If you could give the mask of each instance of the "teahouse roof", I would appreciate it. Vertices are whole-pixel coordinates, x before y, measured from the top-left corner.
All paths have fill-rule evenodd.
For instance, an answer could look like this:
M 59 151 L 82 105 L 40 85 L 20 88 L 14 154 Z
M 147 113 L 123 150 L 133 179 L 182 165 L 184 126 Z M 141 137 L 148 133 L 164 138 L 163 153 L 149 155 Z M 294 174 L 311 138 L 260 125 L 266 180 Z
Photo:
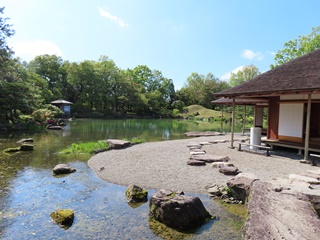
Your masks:
M 70 105 L 74 103 L 61 99 L 57 99 L 59 100 L 52 101 L 51 104 L 63 104 Z
M 268 100 L 266 99 L 258 99 L 252 98 L 250 99 L 235 99 L 235 105 L 268 105 Z M 213 101 L 211 101 L 211 104 L 218 104 L 225 105 L 229 105 L 233 104 L 233 100 L 228 98 L 224 98 L 224 97 Z
M 261 96 L 278 95 L 287 93 L 320 92 L 320 49 L 319 49 L 290 61 L 276 68 L 270 70 L 257 76 L 252 79 L 232 88 L 213 94 L 217 97 L 246 97 Z

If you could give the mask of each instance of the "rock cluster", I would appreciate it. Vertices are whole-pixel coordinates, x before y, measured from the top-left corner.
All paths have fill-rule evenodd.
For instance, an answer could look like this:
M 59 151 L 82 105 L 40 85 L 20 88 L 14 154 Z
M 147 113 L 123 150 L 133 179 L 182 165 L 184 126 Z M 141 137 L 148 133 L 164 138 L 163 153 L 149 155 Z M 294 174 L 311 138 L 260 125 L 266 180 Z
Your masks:
M 160 190 L 151 196 L 149 204 L 150 216 L 156 220 L 172 228 L 184 230 L 188 229 L 192 229 L 198 227 L 206 221 L 212 218 L 212 217 L 207 211 L 198 197 L 187 196 L 182 192 L 167 190 Z
M 3 152 L 6 153 L 13 153 L 21 151 L 33 151 L 34 149 L 34 147 L 32 143 L 33 143 L 33 139 L 31 138 L 27 138 L 29 139 L 22 139 L 16 142 L 19 144 L 21 144 L 20 147 L 10 148 L 5 149 Z
M 227 142 L 227 140 L 214 140 L 216 141 L 208 142 L 203 142 L 197 143 L 193 142 L 188 144 L 187 147 L 189 148 L 190 152 L 190 157 L 188 161 L 187 162 L 188 165 L 195 166 L 204 166 L 208 163 L 212 163 L 212 168 L 217 168 L 219 172 L 224 174 L 227 175 L 232 175 L 234 176 L 240 173 L 241 171 L 231 163 L 229 163 L 230 159 L 228 156 L 224 156 L 218 155 L 207 154 L 205 150 L 202 149 L 202 146 L 207 145 Z
M 73 210 L 65 209 L 59 209 L 56 211 L 51 213 L 50 216 L 59 226 L 66 229 L 70 227 L 72 224 L 74 220 L 74 212 Z
M 106 140 L 110 147 L 110 149 L 120 149 L 125 148 L 129 146 L 130 146 L 130 141 L 121 140 L 115 139 L 108 139 Z
M 247 202 L 248 197 L 250 193 L 250 189 L 254 181 L 258 180 L 253 174 L 247 173 L 241 173 L 236 176 L 232 178 L 227 181 L 227 185 L 225 186 L 214 184 L 207 186 L 206 189 L 207 191 L 212 197 L 222 199 L 224 202 L 229 203 L 233 203 L 242 204 Z
M 146 202 L 148 201 L 148 191 L 140 187 L 133 184 L 132 184 L 128 186 L 125 193 L 127 201 L 127 202 L 131 203 Z
M 54 175 L 67 174 L 75 172 L 76 170 L 75 168 L 71 168 L 68 164 L 60 164 L 56 165 L 53 169 L 53 173 Z

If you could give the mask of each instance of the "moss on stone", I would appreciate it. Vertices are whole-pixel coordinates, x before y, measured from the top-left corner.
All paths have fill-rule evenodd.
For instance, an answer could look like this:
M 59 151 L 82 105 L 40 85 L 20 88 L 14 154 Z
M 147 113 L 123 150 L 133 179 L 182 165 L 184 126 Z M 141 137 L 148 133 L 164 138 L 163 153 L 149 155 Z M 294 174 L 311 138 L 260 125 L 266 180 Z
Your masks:
M 20 147 L 16 147 L 18 148 L 8 148 L 3 151 L 5 153 L 14 153 L 20 151 Z
M 59 209 L 55 212 L 52 212 L 50 215 L 51 218 L 60 226 L 64 228 L 68 228 L 72 225 L 74 218 L 74 212 L 73 210 L 65 209 Z

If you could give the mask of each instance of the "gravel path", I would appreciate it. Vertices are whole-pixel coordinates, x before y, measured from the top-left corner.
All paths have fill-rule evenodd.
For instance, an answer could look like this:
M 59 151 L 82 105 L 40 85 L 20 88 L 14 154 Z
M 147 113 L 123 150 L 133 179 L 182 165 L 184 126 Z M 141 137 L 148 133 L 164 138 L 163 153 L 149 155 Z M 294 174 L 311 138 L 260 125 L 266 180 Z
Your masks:
M 215 183 L 225 185 L 230 176 L 226 176 L 220 173 L 208 163 L 206 166 L 190 166 L 186 164 L 189 159 L 190 152 L 187 146 L 190 143 L 196 143 L 207 142 L 215 140 L 230 140 L 230 135 L 223 136 L 203 137 L 179 140 L 145 143 L 137 145 L 121 150 L 113 150 L 100 153 L 89 159 L 88 164 L 99 177 L 104 180 L 115 184 L 126 185 L 133 183 L 141 187 L 148 189 L 173 189 L 193 193 L 206 193 L 205 186 Z M 204 145 L 203 148 L 207 154 L 222 155 L 229 156 L 231 160 L 229 162 L 233 163 L 240 171 L 254 173 L 260 180 L 269 181 L 276 177 L 287 177 L 292 173 L 300 173 L 315 168 L 308 164 L 303 164 L 298 161 L 304 156 L 298 156 L 296 152 L 271 152 L 272 157 L 246 152 L 240 152 L 235 149 L 229 149 L 230 143 L 217 143 L 219 144 Z

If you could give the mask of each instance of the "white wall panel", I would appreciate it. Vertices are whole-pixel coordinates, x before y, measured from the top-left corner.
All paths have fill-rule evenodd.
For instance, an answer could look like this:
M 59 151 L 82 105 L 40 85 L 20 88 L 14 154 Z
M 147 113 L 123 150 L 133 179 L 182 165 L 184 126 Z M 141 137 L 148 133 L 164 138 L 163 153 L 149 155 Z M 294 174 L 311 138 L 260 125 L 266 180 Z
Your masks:
M 279 119 L 279 130 L 278 134 L 283 136 L 287 136 L 296 137 L 302 138 L 303 124 L 303 115 L 304 105 L 301 103 L 297 104 L 280 104 Z

